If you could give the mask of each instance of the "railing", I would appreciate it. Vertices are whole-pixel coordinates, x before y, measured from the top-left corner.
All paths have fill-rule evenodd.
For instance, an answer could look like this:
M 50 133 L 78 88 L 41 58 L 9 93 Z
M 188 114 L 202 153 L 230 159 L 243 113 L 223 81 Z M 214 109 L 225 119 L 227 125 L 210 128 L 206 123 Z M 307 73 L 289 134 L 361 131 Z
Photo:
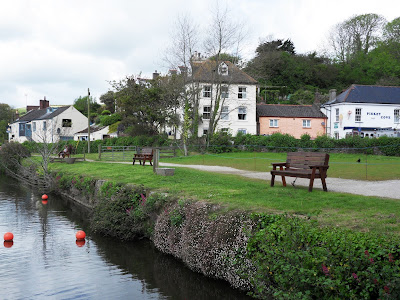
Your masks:
M 130 161 L 134 155 L 137 151 L 137 147 L 135 146 L 103 146 L 99 145 L 98 151 L 99 155 L 99 160 L 121 161 Z

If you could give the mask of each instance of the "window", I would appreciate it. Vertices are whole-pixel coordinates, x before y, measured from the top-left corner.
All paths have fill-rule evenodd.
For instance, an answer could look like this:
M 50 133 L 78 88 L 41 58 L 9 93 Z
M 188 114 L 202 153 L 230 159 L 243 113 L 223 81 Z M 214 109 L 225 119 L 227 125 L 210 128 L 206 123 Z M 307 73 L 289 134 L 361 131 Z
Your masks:
M 228 75 L 228 67 L 225 63 L 221 63 L 219 67 L 219 74 L 224 75 Z
M 303 120 L 303 128 L 311 128 L 311 120 Z
M 241 120 L 246 120 L 246 107 L 239 107 L 238 110 L 238 119 Z
M 269 120 L 270 122 L 270 127 L 278 127 L 278 119 L 271 119 Z
M 62 127 L 71 127 L 72 125 L 72 120 L 70 119 L 62 119 Z
M 203 135 L 207 135 L 208 134 L 208 130 L 206 129 L 203 130 Z
M 245 129 L 238 129 L 238 134 L 246 134 L 247 132 L 247 130 Z
M 32 122 L 32 129 L 34 133 L 36 130 L 36 122 Z
M 229 128 L 221 128 L 221 132 L 226 133 L 230 132 L 229 131 Z
M 221 98 L 229 98 L 229 87 L 227 86 L 221 86 Z
M 210 119 L 211 111 L 211 106 L 204 106 L 203 109 L 203 119 Z
M 210 98 L 211 98 L 211 86 L 207 85 L 208 86 L 204 86 L 203 89 L 203 97 Z
M 394 122 L 396 123 L 400 123 L 400 109 L 395 109 L 394 112 Z
M 238 90 L 238 98 L 241 99 L 246 99 L 247 97 L 246 92 L 246 88 L 244 87 L 239 87 Z
M 337 107 L 335 111 L 336 111 L 336 122 L 339 122 L 339 110 Z
M 361 122 L 361 108 L 356 108 L 355 111 L 355 121 L 357 122 Z
M 47 130 L 47 126 L 46 121 L 43 121 L 43 131 L 46 131 Z
M 221 120 L 229 120 L 229 107 L 227 106 L 222 106 L 221 113 Z

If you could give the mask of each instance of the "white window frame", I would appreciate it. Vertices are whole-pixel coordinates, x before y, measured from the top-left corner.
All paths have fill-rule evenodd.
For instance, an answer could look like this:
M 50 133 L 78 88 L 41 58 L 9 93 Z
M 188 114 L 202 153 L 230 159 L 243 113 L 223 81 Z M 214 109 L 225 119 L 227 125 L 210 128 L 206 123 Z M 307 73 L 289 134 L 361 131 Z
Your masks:
M 303 121 L 303 128 L 311 128 L 311 121 L 312 120 L 306 119 L 301 120 Z
M 43 121 L 43 131 L 46 131 L 47 129 L 47 125 L 46 121 Z
M 239 133 L 246 134 L 247 134 L 247 129 L 243 128 L 239 128 L 237 131 L 238 135 Z
M 361 113 L 362 115 L 362 108 L 356 108 L 355 111 L 355 122 L 362 122 Z
M 279 126 L 278 121 L 280 120 L 276 119 L 270 119 L 269 122 L 269 127 L 278 128 Z
M 337 122 L 339 122 L 339 108 L 336 108 L 335 111 L 335 117 L 336 115 L 335 120 Z
M 212 90 L 211 89 L 211 85 L 206 85 L 204 86 L 203 87 L 203 97 L 206 98 L 211 98 L 211 94 Z
M 203 120 L 209 120 L 211 117 L 211 106 L 207 105 L 205 106 L 203 106 Z
M 220 119 L 223 120 L 229 120 L 229 106 L 222 106 L 221 110 L 221 114 Z
M 400 109 L 394 109 L 394 123 L 400 123 Z
M 247 99 L 247 88 L 245 87 L 238 87 L 238 99 Z
M 225 99 L 228 98 L 229 98 L 229 86 L 221 86 L 221 98 Z
M 35 132 L 36 130 L 36 122 L 32 122 L 32 132 Z
M 239 121 L 243 121 L 247 120 L 247 108 L 243 106 L 239 106 L 241 107 L 238 107 L 238 119 Z

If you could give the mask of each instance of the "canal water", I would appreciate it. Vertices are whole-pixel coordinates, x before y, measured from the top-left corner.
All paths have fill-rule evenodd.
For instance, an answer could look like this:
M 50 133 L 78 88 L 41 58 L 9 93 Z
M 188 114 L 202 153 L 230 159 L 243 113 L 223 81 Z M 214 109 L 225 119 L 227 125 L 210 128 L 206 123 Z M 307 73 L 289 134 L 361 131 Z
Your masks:
M 1 237 L 0 252 L 0 299 L 188 299 L 249 299 L 246 295 L 233 289 L 225 282 L 211 279 L 191 271 L 171 256 L 163 254 L 155 249 L 150 242 L 145 240 L 128 243 L 124 243 L 92 234 L 88 228 L 87 213 L 84 209 L 51 194 L 47 204 L 42 203 L 41 194 L 7 177 L 0 175 L 0 233 Z M 84 244 L 77 244 L 75 235 L 78 230 L 85 230 L 87 237 Z M 2 241 L 5 232 L 13 232 L 15 241 L 11 244 Z

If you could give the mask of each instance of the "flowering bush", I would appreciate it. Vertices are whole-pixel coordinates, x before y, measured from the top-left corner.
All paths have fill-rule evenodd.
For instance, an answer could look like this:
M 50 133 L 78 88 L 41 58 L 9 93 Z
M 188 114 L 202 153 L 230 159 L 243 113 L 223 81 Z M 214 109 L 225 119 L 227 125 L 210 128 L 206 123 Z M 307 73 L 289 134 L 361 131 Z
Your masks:
M 259 228 L 251 237 L 247 247 L 248 257 L 256 268 L 255 274 L 247 274 L 254 288 L 253 295 L 259 297 L 264 297 L 271 294 L 278 298 L 287 299 L 320 299 L 324 298 L 341 299 L 400 299 L 400 258 L 399 239 L 394 237 L 385 237 L 333 228 L 320 228 L 316 221 L 301 219 L 297 217 L 281 216 L 257 215 Z

